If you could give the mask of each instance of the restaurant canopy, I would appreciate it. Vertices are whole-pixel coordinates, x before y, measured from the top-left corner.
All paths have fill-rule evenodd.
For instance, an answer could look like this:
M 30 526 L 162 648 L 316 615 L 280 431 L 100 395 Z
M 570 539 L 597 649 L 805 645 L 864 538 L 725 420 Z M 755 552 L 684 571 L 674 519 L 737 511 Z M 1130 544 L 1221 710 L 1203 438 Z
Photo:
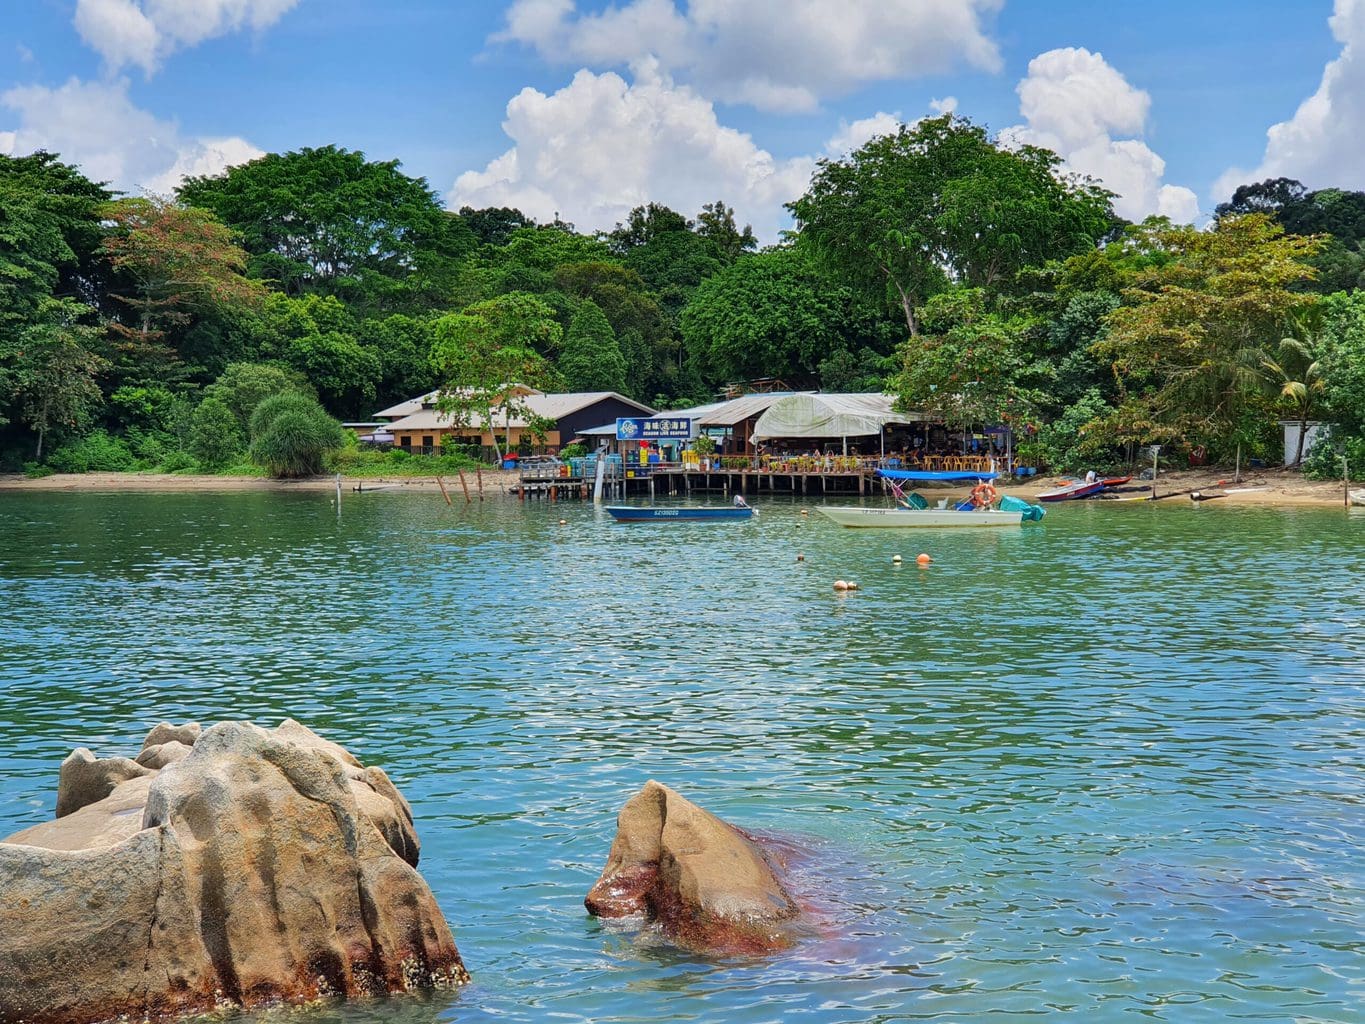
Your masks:
M 924 419 L 918 413 L 904 413 L 894 410 L 892 396 L 874 393 L 819 393 L 788 395 L 771 404 L 755 424 L 752 435 L 756 441 L 777 438 L 815 438 L 830 439 L 878 436 L 887 424 L 908 424 Z

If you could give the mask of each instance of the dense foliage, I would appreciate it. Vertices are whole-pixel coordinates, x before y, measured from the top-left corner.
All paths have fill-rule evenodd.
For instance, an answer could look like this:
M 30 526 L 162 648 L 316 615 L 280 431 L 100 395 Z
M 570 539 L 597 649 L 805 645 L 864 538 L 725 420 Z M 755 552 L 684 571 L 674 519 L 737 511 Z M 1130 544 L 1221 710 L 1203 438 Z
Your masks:
M 1215 459 L 1275 454 L 1279 418 L 1336 424 L 1303 464 L 1310 473 L 1339 473 L 1340 454 L 1365 463 L 1365 193 L 1276 179 L 1241 186 L 1206 227 L 1118 221 L 1100 185 L 1068 174 L 1051 151 L 1003 144 L 967 119 L 949 115 L 902 126 L 844 157 L 820 162 L 805 194 L 789 203 L 795 230 L 765 248 L 722 199 L 691 214 L 646 202 L 610 231 L 586 234 L 559 220 L 543 225 L 511 208 L 445 210 L 426 181 L 337 145 L 268 155 L 214 176 L 188 178 L 173 197 L 120 197 L 52 154 L 0 158 L 0 464 L 4 467 L 240 471 L 250 463 L 283 475 L 421 460 L 402 452 L 384 456 L 358 449 L 336 420 L 368 420 L 375 410 L 440 388 L 442 407 L 459 422 L 502 422 L 526 410 L 519 387 L 614 391 L 663 408 L 710 400 L 723 385 L 761 378 L 830 391 L 891 390 L 903 404 L 960 428 L 1009 424 L 1024 456 L 1061 470 L 1123 462 L 1154 441 L 1176 455 L 1202 447 Z

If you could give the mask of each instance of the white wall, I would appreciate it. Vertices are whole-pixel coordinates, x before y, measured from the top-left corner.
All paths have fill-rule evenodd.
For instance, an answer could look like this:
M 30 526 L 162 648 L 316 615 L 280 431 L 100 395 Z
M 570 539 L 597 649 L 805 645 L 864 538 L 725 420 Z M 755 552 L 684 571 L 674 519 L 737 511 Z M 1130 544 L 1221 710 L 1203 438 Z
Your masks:
M 1283 427 L 1284 445 L 1284 458 L 1283 463 L 1286 467 L 1292 464 L 1298 449 L 1298 440 L 1300 429 L 1300 422 L 1296 420 L 1281 420 L 1279 424 Z M 1316 421 L 1308 421 L 1303 453 L 1306 458 L 1313 445 L 1325 431 L 1327 424 Z

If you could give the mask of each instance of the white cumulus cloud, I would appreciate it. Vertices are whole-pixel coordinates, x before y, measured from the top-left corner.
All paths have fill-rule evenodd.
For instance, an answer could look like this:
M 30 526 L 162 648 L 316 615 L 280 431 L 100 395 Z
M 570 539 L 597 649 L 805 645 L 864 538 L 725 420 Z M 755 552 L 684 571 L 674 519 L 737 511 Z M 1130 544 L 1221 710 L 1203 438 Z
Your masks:
M 850 122 L 841 122 L 835 134 L 826 144 L 826 154 L 835 159 L 841 159 L 858 149 L 875 137 L 896 133 L 903 121 L 899 112 L 889 113 L 880 111 L 869 117 Z
M 0 105 L 18 113 L 18 127 L 0 133 L 0 150 L 19 155 L 41 150 L 58 153 L 65 161 L 77 164 L 87 176 L 125 191 L 169 192 L 187 174 L 215 174 L 227 167 L 261 156 L 263 152 L 242 138 L 200 138 L 183 136 L 175 122 L 165 121 L 136 106 L 129 97 L 127 80 L 94 83 L 72 79 L 57 89 L 31 85 L 13 88 L 0 95 Z
M 672 0 L 631 0 L 596 12 L 580 13 L 574 0 L 515 0 L 508 12 L 504 29 L 493 39 L 523 43 L 551 62 L 622 68 L 651 56 L 663 69 L 686 80 L 706 96 L 772 111 L 813 111 L 824 97 L 843 94 L 866 83 L 947 72 L 963 64 L 992 72 L 1002 67 L 1000 53 L 985 25 L 1004 0 L 881 0 L 851 3 L 846 0 L 688 0 L 684 11 Z
M 1215 198 L 1227 198 L 1238 185 L 1278 177 L 1296 178 L 1312 189 L 1334 186 L 1359 189 L 1365 187 L 1365 76 L 1365 0 L 1337 0 L 1329 24 L 1335 38 L 1343 45 L 1340 54 L 1326 65 L 1317 91 L 1300 104 L 1293 117 L 1268 128 L 1267 143 L 1260 165 L 1250 170 L 1232 168 L 1220 177 L 1215 187 Z
M 508 103 L 503 129 L 515 145 L 480 170 L 459 175 L 447 197 L 450 207 L 513 206 L 540 220 L 550 220 L 556 213 L 582 230 L 609 229 L 624 218 L 632 208 L 655 200 L 692 216 L 705 203 L 721 199 L 735 207 L 739 221 L 751 223 L 761 239 L 774 240 L 787 219 L 780 206 L 803 192 L 815 162 L 806 156 L 782 161 L 757 146 L 749 135 L 720 124 L 712 104 L 688 87 L 676 85 L 653 62 L 638 65 L 633 83 L 612 72 L 598 74 L 581 69 L 567 86 L 550 95 L 526 87 Z
M 1038 145 L 1058 152 L 1069 170 L 1098 179 L 1107 188 L 1116 193 L 1115 210 L 1123 217 L 1136 221 L 1152 214 L 1164 215 L 1179 223 L 1190 223 L 1199 216 L 1197 196 L 1187 187 L 1162 183 L 1166 162 L 1142 140 L 1150 110 L 1150 95 L 1132 85 L 1099 54 L 1082 48 L 1059 48 L 1040 54 L 1029 63 L 1027 76 L 1016 87 L 1025 124 L 1004 130 L 1000 135 L 1008 142 Z
M 103 56 L 113 71 L 129 65 L 140 67 L 150 76 L 173 51 L 196 45 L 204 40 L 244 29 L 260 30 L 271 26 L 300 0 L 77 0 L 73 24 L 84 41 Z

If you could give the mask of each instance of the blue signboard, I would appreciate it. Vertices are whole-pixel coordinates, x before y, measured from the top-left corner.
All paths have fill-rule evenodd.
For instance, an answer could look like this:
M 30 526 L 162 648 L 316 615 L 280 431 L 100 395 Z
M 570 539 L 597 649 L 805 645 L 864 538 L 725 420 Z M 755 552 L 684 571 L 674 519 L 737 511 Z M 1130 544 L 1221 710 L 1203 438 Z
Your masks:
M 687 440 L 693 437 L 693 422 L 690 418 L 668 417 L 654 417 L 650 418 L 617 418 L 617 440 L 638 441 Z

